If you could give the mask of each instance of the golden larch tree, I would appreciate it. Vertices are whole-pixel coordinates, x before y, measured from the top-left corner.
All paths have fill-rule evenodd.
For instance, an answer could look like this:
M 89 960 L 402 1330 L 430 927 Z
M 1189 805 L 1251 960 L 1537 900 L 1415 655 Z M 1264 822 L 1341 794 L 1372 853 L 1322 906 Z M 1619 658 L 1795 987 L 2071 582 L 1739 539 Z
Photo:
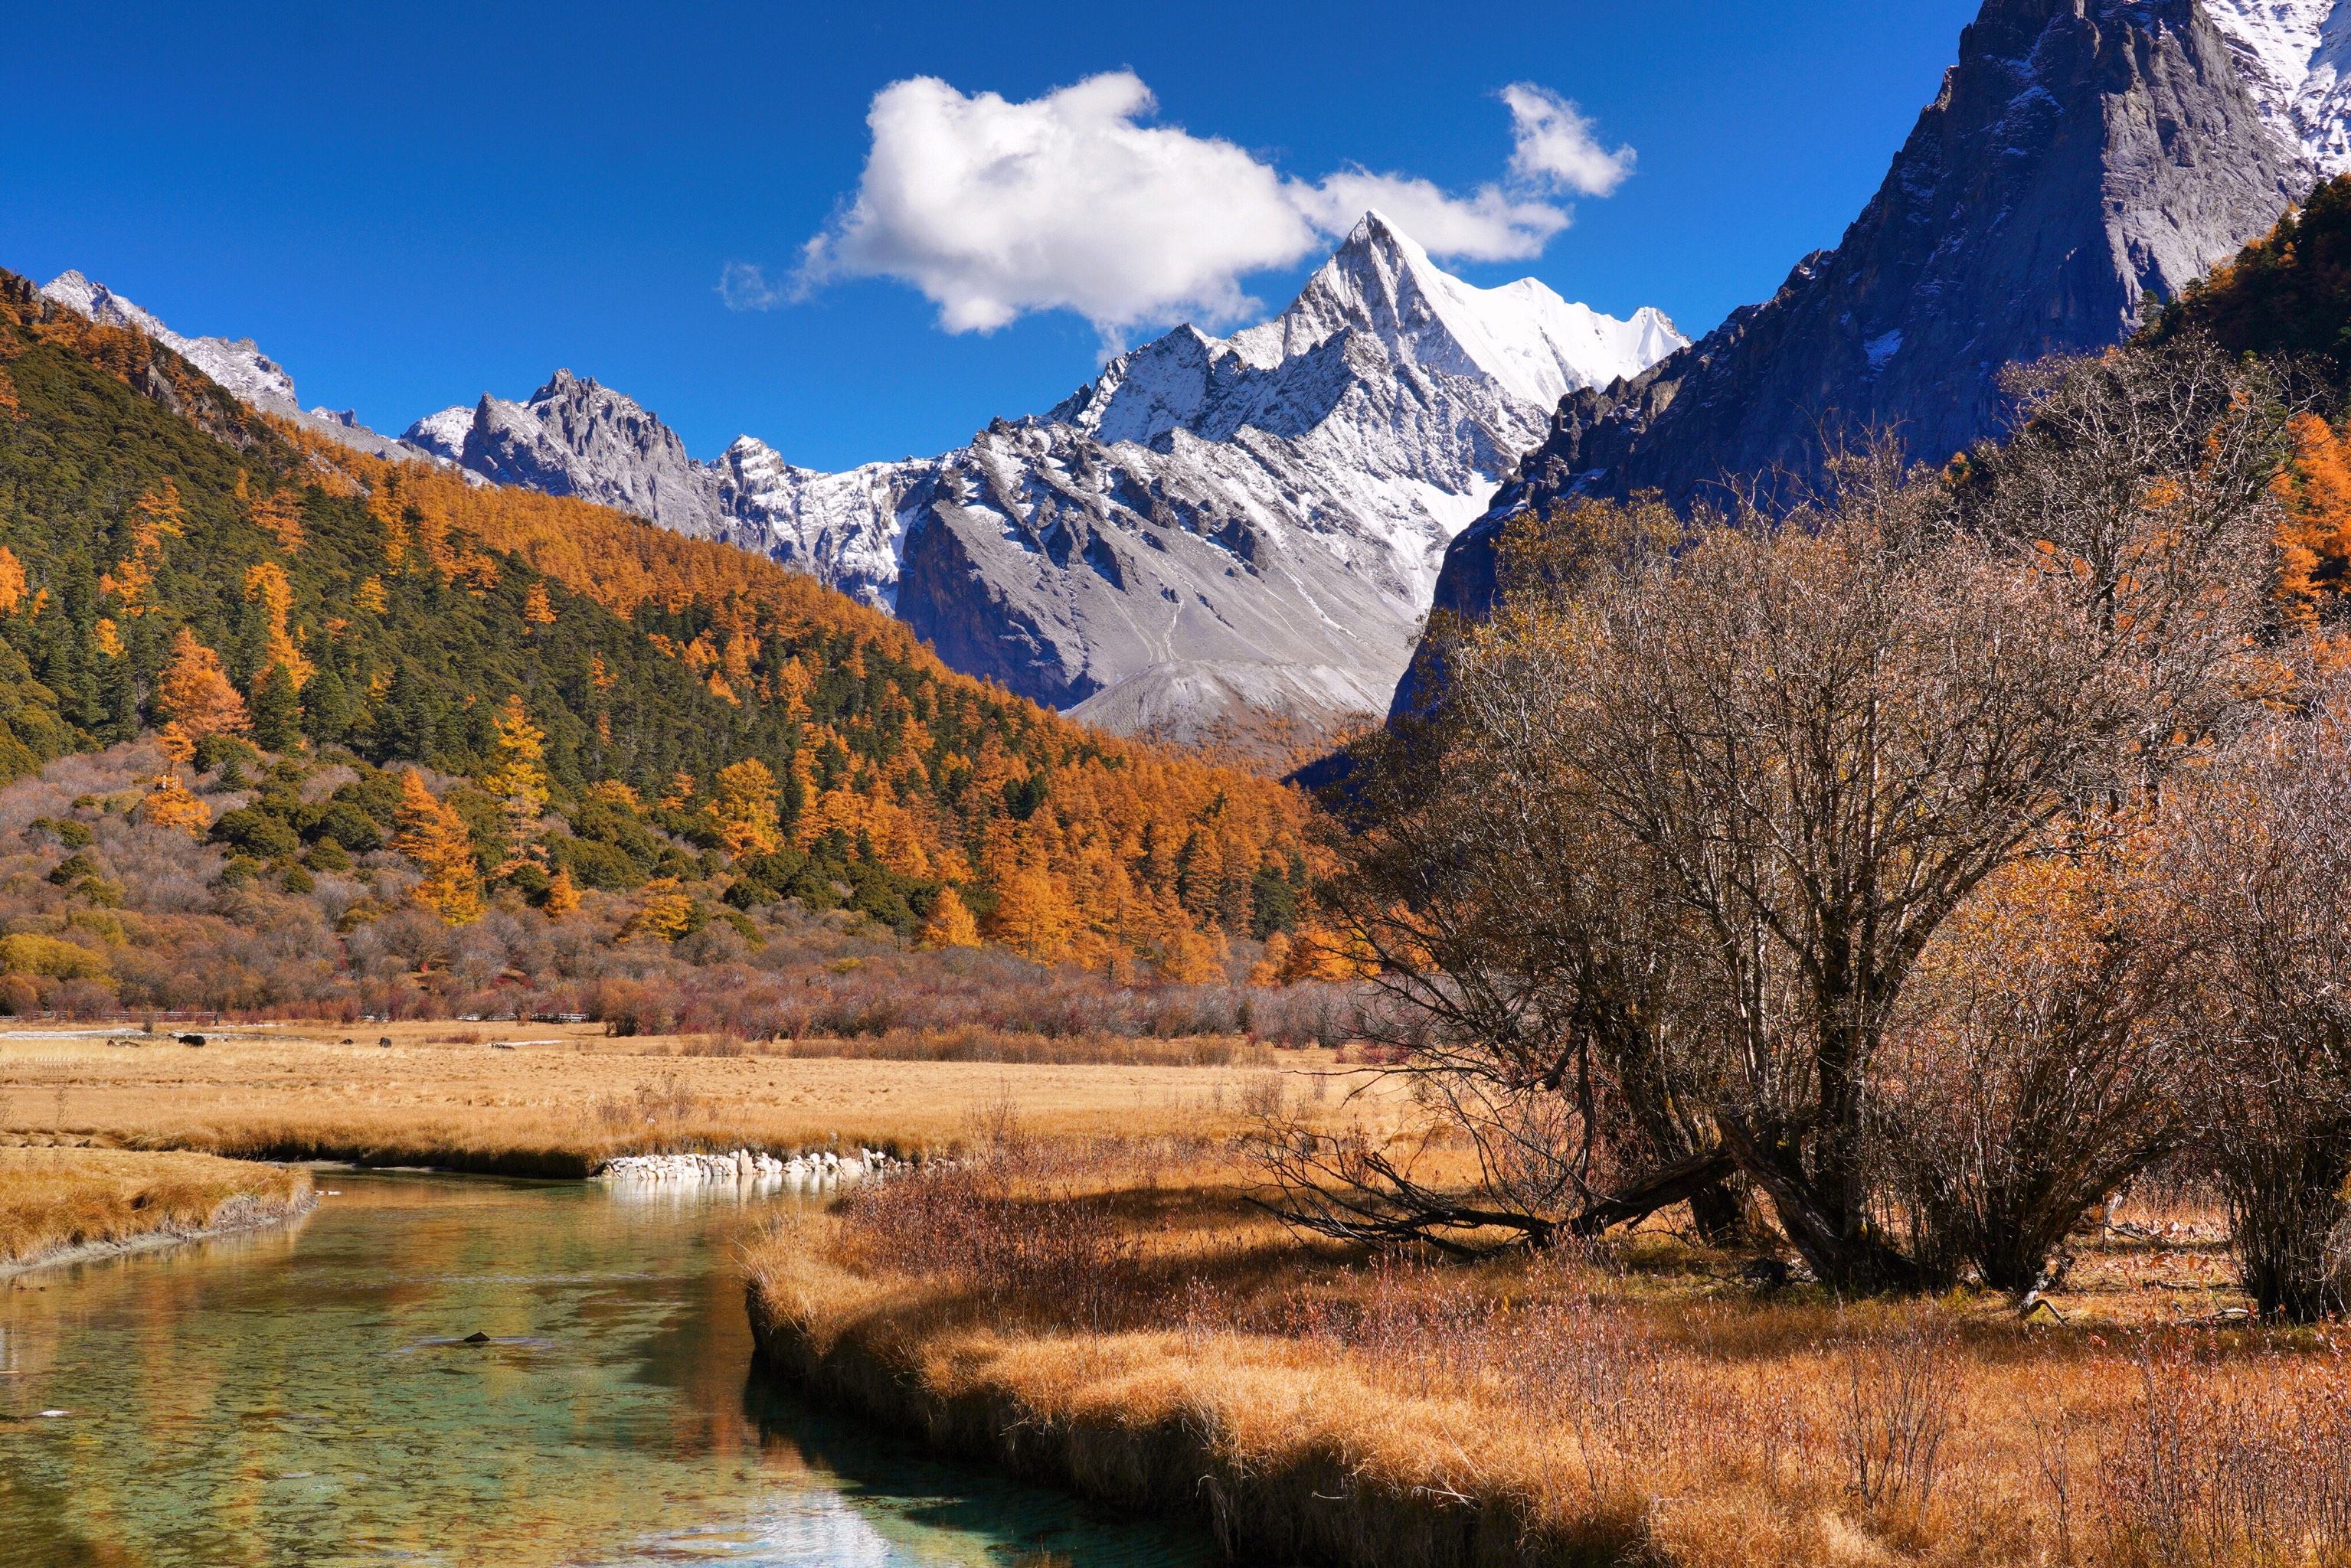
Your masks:
M 623 940 L 635 936 L 653 936 L 672 942 L 687 934 L 692 925 L 695 907 L 694 899 L 674 877 L 661 877 L 648 883 L 643 889 L 643 903 L 619 934 Z
M 288 555 L 298 552 L 305 541 L 301 497 L 289 489 L 280 488 L 266 498 L 254 501 L 248 508 L 248 517 L 255 527 L 270 535 Z
M 551 879 L 541 906 L 543 914 L 550 920 L 558 919 L 577 908 L 580 902 L 580 894 L 567 868 L 559 869 Z
M 141 820 L 152 826 L 180 829 L 194 839 L 203 840 L 213 818 L 207 804 L 185 789 L 176 772 L 155 776 L 149 793 L 139 804 Z
M 709 810 L 722 844 L 731 857 L 773 853 L 780 841 L 778 813 L 778 784 L 771 769 L 763 762 L 752 758 L 728 766 L 717 773 Z
M 419 773 L 413 768 L 403 771 L 395 847 L 419 867 L 424 876 L 411 895 L 416 903 L 451 925 L 463 925 L 480 916 L 483 898 L 469 831 L 459 813 L 432 794 Z
M 534 841 L 550 794 L 543 762 L 545 734 L 533 724 L 518 694 L 510 695 L 492 719 L 496 731 L 496 765 L 481 779 L 486 791 L 500 799 L 503 860 L 494 874 L 504 877 L 526 865 L 543 862 L 545 852 Z
M 300 651 L 289 631 L 288 622 L 293 596 L 292 585 L 285 571 L 274 562 L 262 561 L 248 569 L 242 586 L 245 601 L 262 605 L 266 618 L 266 654 L 260 674 L 266 675 L 271 666 L 284 668 L 298 692 L 315 672 L 315 666 Z
M 952 885 L 939 890 L 929 915 L 918 932 L 917 945 L 927 951 L 980 946 L 978 927 L 967 906 Z
M 225 676 L 218 653 L 198 642 L 184 625 L 175 633 L 171 658 L 155 688 L 153 706 L 158 715 L 175 723 L 191 740 L 215 734 L 239 733 L 250 727 L 245 701 Z
M 999 880 L 998 903 L 987 924 L 990 935 L 1010 949 L 1040 962 L 1055 962 L 1067 956 L 1080 918 L 1054 880 L 1040 868 L 1021 865 Z
M 2292 423 L 2296 452 L 2289 469 L 2279 476 L 2278 488 L 2287 517 L 2279 528 L 2278 597 L 2288 620 L 2304 628 L 2318 624 L 2351 587 L 2351 450 L 2323 417 L 2304 413 Z

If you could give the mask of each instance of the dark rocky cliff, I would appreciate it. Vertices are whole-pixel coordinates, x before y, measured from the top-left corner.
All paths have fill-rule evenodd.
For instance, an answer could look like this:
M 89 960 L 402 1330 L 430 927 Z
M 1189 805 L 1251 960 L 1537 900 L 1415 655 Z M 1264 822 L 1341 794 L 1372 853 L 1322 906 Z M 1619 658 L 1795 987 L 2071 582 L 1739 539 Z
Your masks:
M 1508 517 L 1575 493 L 1618 496 L 1655 487 L 1683 507 L 1750 485 L 1769 499 L 1817 475 L 1823 446 L 1872 427 L 1893 428 L 1915 455 L 1937 461 L 1999 428 L 1998 374 L 2009 362 L 2113 344 L 2129 333 L 2148 298 L 2165 298 L 2271 227 L 2297 192 L 2298 168 L 2267 131 L 2223 39 L 2196 0 L 1988 0 L 1877 193 L 1835 248 L 1804 257 L 1771 300 L 1741 308 L 1708 336 L 1632 380 L 1563 399 L 1544 443 L 1525 457 L 1488 513 L 1449 546 L 1436 607 L 1477 615 L 1491 601 L 1494 541 Z M 1417 664 L 1396 697 L 1407 708 L 1423 685 Z

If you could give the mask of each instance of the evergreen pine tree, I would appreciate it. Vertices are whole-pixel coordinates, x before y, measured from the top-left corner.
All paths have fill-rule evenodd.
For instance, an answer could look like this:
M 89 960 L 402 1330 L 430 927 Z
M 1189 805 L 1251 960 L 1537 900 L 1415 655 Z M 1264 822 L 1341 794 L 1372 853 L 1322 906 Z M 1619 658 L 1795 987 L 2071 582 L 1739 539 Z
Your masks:
M 339 674 L 330 666 L 322 667 L 303 690 L 302 727 L 314 742 L 328 744 L 341 741 L 350 732 L 352 720 L 352 705 L 348 688 Z
M 272 663 L 256 684 L 250 697 L 252 739 L 268 750 L 282 751 L 294 745 L 300 732 L 298 727 L 299 713 L 297 690 L 292 676 L 283 664 Z

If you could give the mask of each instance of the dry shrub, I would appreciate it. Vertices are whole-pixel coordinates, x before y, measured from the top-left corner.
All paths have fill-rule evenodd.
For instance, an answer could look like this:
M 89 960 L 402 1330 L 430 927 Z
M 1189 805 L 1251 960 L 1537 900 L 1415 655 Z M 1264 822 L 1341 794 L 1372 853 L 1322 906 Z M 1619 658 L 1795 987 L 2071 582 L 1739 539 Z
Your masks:
M 2261 1568 L 2339 1568 L 2351 1562 L 2351 1379 L 2337 1361 L 2274 1364 L 2253 1369 L 2225 1364 L 2178 1340 L 2148 1345 L 2139 1359 L 2137 1399 L 2116 1439 L 2101 1457 L 2101 1509 L 2110 1561 L 2137 1568 L 2192 1568 L 2246 1563 Z
M 1939 1476 L 1945 1440 L 1951 1431 L 1957 1369 L 1948 1329 L 1922 1323 L 1875 1343 L 1855 1342 L 1844 1347 L 1837 1402 L 1841 1445 L 1849 1466 L 1851 1490 L 1867 1506 L 1907 1503 L 1921 1507 L 1929 1501 Z
M 610 1093 L 597 1097 L 590 1104 L 590 1117 L 610 1135 L 636 1134 L 630 1146 L 640 1146 L 649 1135 L 654 1152 L 667 1152 L 684 1142 L 685 1128 L 699 1109 L 699 1099 L 676 1071 L 666 1071 L 639 1082 L 629 1094 Z

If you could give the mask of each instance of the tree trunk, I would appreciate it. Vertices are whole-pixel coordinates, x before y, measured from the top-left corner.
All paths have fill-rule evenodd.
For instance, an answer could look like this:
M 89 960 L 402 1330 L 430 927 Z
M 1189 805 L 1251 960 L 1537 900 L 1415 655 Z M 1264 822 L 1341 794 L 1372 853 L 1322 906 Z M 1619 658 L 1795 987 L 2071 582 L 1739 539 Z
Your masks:
M 1695 1200 L 1702 1195 L 1720 1190 L 1720 1184 L 1737 1170 L 1734 1159 L 1728 1150 L 1719 1146 L 1691 1155 L 1649 1173 L 1632 1185 L 1589 1207 L 1572 1220 L 1568 1228 L 1575 1236 L 1594 1236 L 1615 1225 L 1632 1223 L 1677 1201 Z
M 1802 1169 L 1795 1143 L 1783 1136 L 1766 1141 L 1740 1116 L 1723 1114 L 1717 1117 L 1726 1148 L 1740 1167 L 1771 1199 L 1782 1227 L 1823 1285 L 1865 1293 L 1915 1288 L 1920 1280 L 1917 1266 L 1874 1236 L 1865 1225 L 1846 1225 L 1842 1204 L 1823 1201 Z
M 1738 1239 L 1742 1228 L 1741 1207 L 1738 1192 L 1726 1181 L 1720 1181 L 1690 1196 L 1688 1200 L 1694 1222 L 1701 1239 L 1710 1246 L 1727 1246 Z

